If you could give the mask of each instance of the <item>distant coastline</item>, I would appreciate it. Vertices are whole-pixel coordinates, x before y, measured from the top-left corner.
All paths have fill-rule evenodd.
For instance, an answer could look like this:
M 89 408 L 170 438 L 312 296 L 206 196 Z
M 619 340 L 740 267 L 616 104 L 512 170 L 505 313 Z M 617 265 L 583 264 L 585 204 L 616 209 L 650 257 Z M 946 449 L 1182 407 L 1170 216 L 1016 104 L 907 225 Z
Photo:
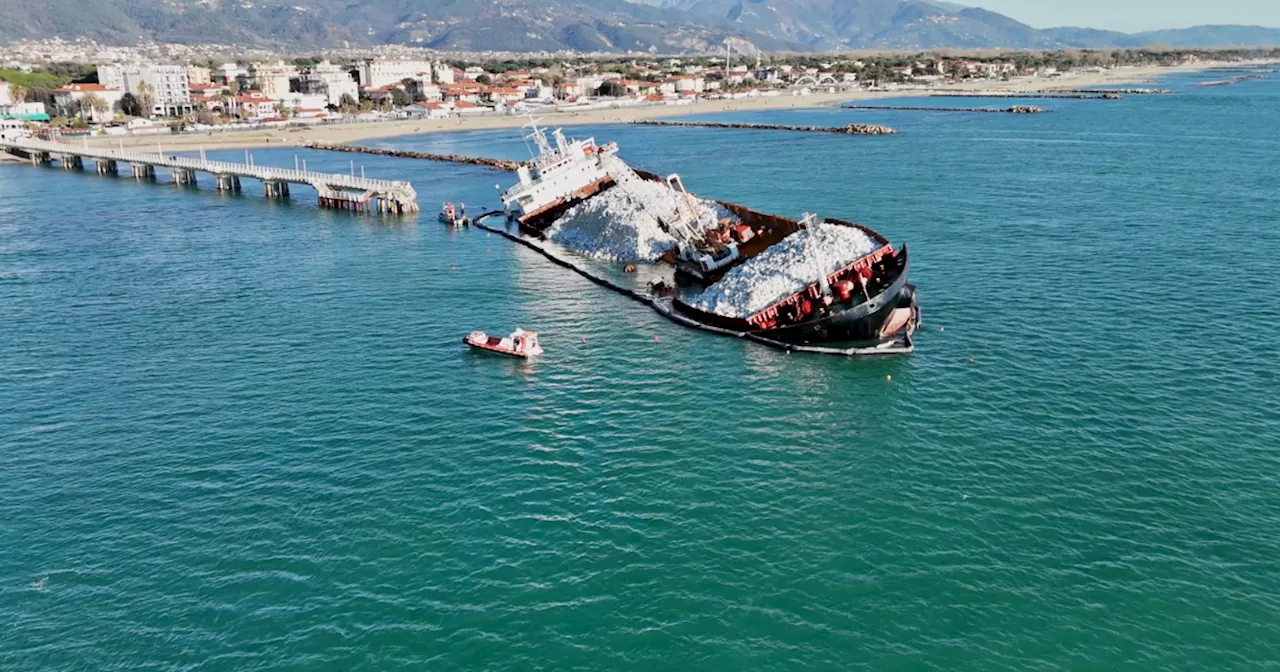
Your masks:
M 941 91 L 976 91 L 995 90 L 1012 92 L 1150 83 L 1154 78 L 1236 65 L 1228 62 L 1202 62 L 1194 64 L 1168 67 L 1154 66 L 1119 68 L 1097 73 L 1074 72 L 1054 79 L 1023 77 L 993 85 L 989 83 L 969 83 L 936 88 L 931 91 L 920 90 L 819 92 L 803 96 L 786 95 L 728 100 L 705 100 L 692 104 L 592 110 L 583 112 L 546 114 L 546 124 L 559 126 L 622 124 L 635 121 L 724 112 L 819 108 L 843 102 L 918 97 Z M 279 129 L 218 133 L 211 135 L 184 135 L 93 139 L 89 142 L 130 146 L 155 146 L 158 140 L 167 150 L 180 151 L 235 149 L 302 145 L 308 142 L 347 143 L 427 133 L 518 128 L 528 121 L 524 116 L 506 116 L 358 123 L 320 126 L 298 129 Z
M 672 118 L 710 113 L 819 108 L 846 102 L 922 97 L 941 92 L 1001 91 L 1010 93 L 1105 86 L 1149 84 L 1159 77 L 1235 66 L 1239 63 L 1207 61 L 1188 65 L 1123 67 L 1100 72 L 1071 72 L 1059 78 L 1020 77 L 996 84 L 986 82 L 955 84 L 924 90 L 913 89 L 874 91 L 815 92 L 808 95 L 782 95 L 724 100 L 701 100 L 692 104 L 631 107 L 545 114 L 545 120 L 548 125 L 563 126 L 622 124 L 637 121 Z M 154 148 L 158 143 L 167 151 L 180 152 L 302 146 L 308 143 L 349 143 L 429 133 L 517 128 L 527 122 L 526 116 L 463 117 L 322 125 L 308 127 L 219 132 L 208 134 L 156 135 L 88 139 L 90 143 Z M 0 160 L 14 159 L 7 155 L 0 155 Z

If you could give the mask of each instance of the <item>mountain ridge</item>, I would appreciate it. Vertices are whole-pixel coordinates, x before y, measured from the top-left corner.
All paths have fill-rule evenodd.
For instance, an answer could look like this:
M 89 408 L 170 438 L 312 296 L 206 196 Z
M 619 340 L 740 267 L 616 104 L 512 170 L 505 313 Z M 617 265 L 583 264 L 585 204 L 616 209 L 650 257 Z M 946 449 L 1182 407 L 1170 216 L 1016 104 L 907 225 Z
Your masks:
M 1087 28 L 1065 27 L 1038 29 L 988 9 L 929 0 L 252 0 L 33 0 L 0 0 L 0 43 L 23 38 L 86 37 L 110 44 L 132 44 L 142 40 L 287 48 L 318 48 L 404 44 L 453 51 L 543 51 L 688 53 L 714 51 L 729 39 L 765 50 L 828 51 L 856 49 L 913 50 L 948 48 L 1060 49 L 1065 48 L 1128 48 L 1160 44 L 1173 47 L 1260 46 L 1280 44 L 1280 29 L 1257 26 L 1205 26 L 1131 34 Z

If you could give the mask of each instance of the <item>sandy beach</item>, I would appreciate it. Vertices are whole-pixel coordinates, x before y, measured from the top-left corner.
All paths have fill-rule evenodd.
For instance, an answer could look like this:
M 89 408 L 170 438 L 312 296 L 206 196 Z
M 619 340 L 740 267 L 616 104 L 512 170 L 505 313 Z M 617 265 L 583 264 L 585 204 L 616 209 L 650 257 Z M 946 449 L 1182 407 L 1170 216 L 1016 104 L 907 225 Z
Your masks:
M 1099 73 L 1072 73 L 1059 78 L 1019 78 L 1006 82 L 974 82 L 928 90 L 816 92 L 801 96 L 785 93 L 778 96 L 706 101 L 682 105 L 664 105 L 558 113 L 540 113 L 548 125 L 563 126 L 609 124 L 719 112 L 811 108 L 825 107 L 843 102 L 926 96 L 931 93 L 981 91 L 1027 92 L 1037 90 L 1070 89 L 1108 85 L 1148 83 L 1161 76 L 1202 70 L 1229 64 L 1206 62 L 1188 66 L 1122 68 Z M 334 124 L 300 128 L 215 132 L 207 134 L 97 137 L 89 143 L 154 148 L 158 142 L 168 151 L 239 149 L 278 146 L 299 146 L 308 142 L 351 143 L 375 139 L 436 132 L 516 128 L 528 122 L 524 115 Z

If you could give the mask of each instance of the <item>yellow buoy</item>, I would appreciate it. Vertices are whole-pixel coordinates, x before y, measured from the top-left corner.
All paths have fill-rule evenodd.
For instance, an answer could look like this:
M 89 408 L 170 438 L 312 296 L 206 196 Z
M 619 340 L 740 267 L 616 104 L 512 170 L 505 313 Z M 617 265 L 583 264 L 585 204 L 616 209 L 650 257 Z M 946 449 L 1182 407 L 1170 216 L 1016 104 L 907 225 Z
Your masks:
M 892 377 L 891 375 L 887 375 L 886 378 L 887 381 L 892 381 Z

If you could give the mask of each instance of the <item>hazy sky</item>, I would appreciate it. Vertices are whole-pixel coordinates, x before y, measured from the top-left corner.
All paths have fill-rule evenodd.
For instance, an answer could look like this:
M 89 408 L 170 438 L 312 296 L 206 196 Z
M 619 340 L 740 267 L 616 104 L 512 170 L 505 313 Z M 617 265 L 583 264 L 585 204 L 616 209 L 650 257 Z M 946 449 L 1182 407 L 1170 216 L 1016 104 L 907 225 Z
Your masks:
M 1004 14 L 1036 27 L 1081 26 L 1130 32 L 1164 28 L 1179 28 L 1205 24 L 1242 24 L 1280 27 L 1280 0 L 958 0 L 960 4 L 981 7 Z

